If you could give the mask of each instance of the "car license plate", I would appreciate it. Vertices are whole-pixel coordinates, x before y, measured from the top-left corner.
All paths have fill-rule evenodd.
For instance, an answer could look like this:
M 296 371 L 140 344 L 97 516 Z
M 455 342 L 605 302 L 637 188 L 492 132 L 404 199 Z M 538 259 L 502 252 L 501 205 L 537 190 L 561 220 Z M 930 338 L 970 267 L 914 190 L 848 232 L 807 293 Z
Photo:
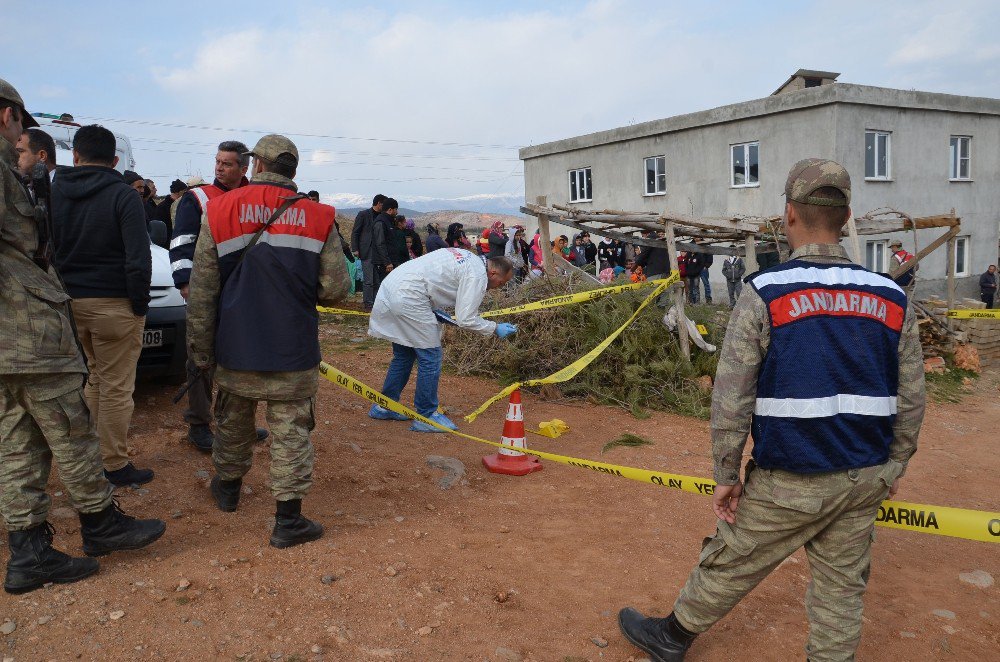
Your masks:
M 155 347 L 159 347 L 163 345 L 163 333 L 162 329 L 144 329 L 142 337 L 142 348 Z

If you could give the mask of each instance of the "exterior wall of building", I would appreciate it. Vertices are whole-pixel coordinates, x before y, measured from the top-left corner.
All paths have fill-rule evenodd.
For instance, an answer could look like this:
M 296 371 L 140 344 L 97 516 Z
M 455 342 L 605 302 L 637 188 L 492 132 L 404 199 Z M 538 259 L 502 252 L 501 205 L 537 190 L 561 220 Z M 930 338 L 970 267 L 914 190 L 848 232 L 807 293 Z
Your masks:
M 978 278 L 990 264 L 996 264 L 1000 216 L 1000 117 L 980 114 L 842 104 L 837 106 L 837 160 L 847 167 L 852 176 L 853 209 L 857 215 L 879 207 L 893 207 L 917 217 L 945 213 L 954 207 L 963 224 L 960 236 L 969 236 L 970 277 L 956 279 L 958 296 L 978 298 Z M 864 179 L 865 130 L 890 131 L 890 181 L 873 181 Z M 920 263 L 917 296 L 946 295 L 946 248 L 940 248 Z M 971 136 L 971 181 L 949 181 L 949 149 L 951 136 Z M 913 254 L 942 234 L 943 229 L 918 231 L 915 244 L 913 233 L 892 235 L 902 241 L 905 249 Z M 890 235 L 861 237 L 863 252 L 867 242 L 889 239 Z
M 963 222 L 962 236 L 970 237 L 970 277 L 957 279 L 959 296 L 978 296 L 978 277 L 989 264 L 996 263 L 1000 213 L 1000 112 L 980 112 L 975 102 L 992 102 L 960 97 L 963 112 L 949 112 L 938 94 L 925 109 L 903 107 L 915 93 L 835 84 L 748 102 L 742 117 L 739 105 L 576 138 L 524 150 L 525 196 L 530 203 L 543 194 L 548 202 L 593 210 L 668 211 L 699 216 L 742 214 L 761 216 L 780 215 L 785 202 L 781 195 L 788 170 L 799 159 L 812 156 L 836 159 L 847 167 L 853 178 L 853 210 L 857 216 L 878 207 L 891 206 L 916 216 L 944 213 L 954 207 Z M 864 180 L 865 129 L 891 131 L 891 182 Z M 759 141 L 759 187 L 733 188 L 730 150 L 732 144 Z M 971 182 L 949 182 L 949 140 L 952 135 L 972 135 Z M 920 265 L 918 295 L 942 294 L 946 291 L 944 247 Z M 666 156 L 666 194 L 645 196 L 644 158 Z M 569 203 L 569 170 L 592 168 L 593 202 Z M 916 249 L 928 245 L 943 230 L 928 230 L 918 233 Z M 725 292 L 720 259 L 712 269 L 712 283 Z M 916 252 L 912 236 L 897 235 L 909 252 Z M 861 237 L 862 253 L 867 242 L 886 237 Z

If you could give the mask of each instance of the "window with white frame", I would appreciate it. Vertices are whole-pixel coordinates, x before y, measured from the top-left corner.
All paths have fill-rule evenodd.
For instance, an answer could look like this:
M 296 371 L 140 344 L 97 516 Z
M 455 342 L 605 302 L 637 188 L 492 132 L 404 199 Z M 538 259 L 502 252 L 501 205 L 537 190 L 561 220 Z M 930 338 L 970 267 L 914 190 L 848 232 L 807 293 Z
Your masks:
M 886 240 L 867 241 L 866 248 L 865 265 L 868 270 L 878 273 L 888 273 L 888 245 Z
M 949 180 L 967 180 L 971 179 L 971 136 L 951 136 L 950 141 L 950 157 Z
M 731 186 L 736 187 L 754 187 L 759 186 L 759 142 L 751 142 L 747 143 L 735 144 L 731 146 Z
M 971 256 L 970 251 L 971 245 L 969 236 L 958 236 L 955 241 L 954 266 L 955 264 L 955 276 L 960 277 L 968 277 L 971 273 Z
M 666 190 L 665 156 L 655 156 L 644 159 L 645 171 L 645 195 L 655 195 L 664 194 Z
M 569 171 L 569 198 L 570 202 L 588 202 L 592 200 L 592 185 L 591 168 L 588 167 Z
M 891 176 L 891 136 L 890 132 L 869 130 L 865 132 L 865 179 L 874 180 L 889 180 Z

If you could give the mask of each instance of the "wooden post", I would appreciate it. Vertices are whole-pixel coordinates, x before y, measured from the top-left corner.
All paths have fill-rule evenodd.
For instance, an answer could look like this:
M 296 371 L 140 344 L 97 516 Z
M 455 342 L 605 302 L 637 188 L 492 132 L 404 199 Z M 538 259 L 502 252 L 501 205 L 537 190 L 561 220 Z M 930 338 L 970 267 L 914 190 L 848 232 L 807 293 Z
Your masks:
M 947 240 L 947 259 L 946 263 L 947 275 L 947 304 L 948 310 L 954 309 L 955 297 L 955 254 L 956 238 L 953 236 Z M 948 322 L 949 330 L 954 331 L 954 324 L 952 318 L 948 318 Z
M 751 274 L 759 270 L 756 256 L 755 243 L 755 237 L 753 234 L 749 234 L 745 240 L 746 253 L 745 258 L 745 266 L 747 274 Z
M 684 306 L 684 288 L 675 288 L 674 301 L 678 316 L 678 331 L 681 351 L 685 360 L 690 362 L 690 346 Z M 672 270 L 679 274 L 679 268 L 673 222 L 665 220 L 665 227 L 668 256 Z
M 549 218 L 545 215 L 540 215 L 538 218 L 543 267 L 546 276 L 550 277 L 555 275 L 552 263 L 552 248 L 550 243 Z M 538 196 L 536 199 L 536 204 L 541 207 L 547 207 L 547 196 Z
M 863 265 L 864 263 L 863 257 L 861 253 L 860 245 L 856 222 L 852 214 L 848 217 L 847 225 L 850 244 L 853 259 L 856 264 Z

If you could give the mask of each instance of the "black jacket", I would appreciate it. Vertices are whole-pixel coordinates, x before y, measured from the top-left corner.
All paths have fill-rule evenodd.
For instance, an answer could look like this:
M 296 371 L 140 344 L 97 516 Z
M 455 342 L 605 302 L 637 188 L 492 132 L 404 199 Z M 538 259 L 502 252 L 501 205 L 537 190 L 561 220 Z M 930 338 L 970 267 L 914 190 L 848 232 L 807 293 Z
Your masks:
M 982 294 L 987 295 L 993 293 L 995 293 L 998 287 L 998 283 L 997 274 L 992 274 L 987 271 L 980 276 L 979 283 Z
M 428 227 L 428 235 L 426 245 L 426 252 L 430 252 L 438 249 L 447 247 L 447 245 L 440 235 L 438 231 L 429 226 Z
M 352 231 L 350 246 L 353 251 L 363 260 L 370 260 L 375 257 L 372 253 L 373 227 L 375 219 L 377 215 L 371 207 L 360 211 L 356 216 Z
M 684 260 L 686 267 L 684 271 L 686 277 L 691 278 L 700 277 L 701 274 L 704 268 L 703 254 L 690 251 L 688 251 L 682 259 Z
M 659 274 L 667 275 L 671 272 L 671 268 L 669 258 L 668 248 L 643 246 L 640 254 L 636 262 L 637 266 L 643 267 L 644 273 L 648 276 L 661 275 Z
M 54 260 L 65 282 L 69 294 L 74 298 L 128 298 L 135 315 L 145 315 L 150 301 L 151 252 L 143 201 L 136 191 L 124 183 L 123 176 L 112 168 L 97 166 L 81 166 L 61 171 L 52 186 L 52 200 Z
M 156 209 L 153 220 L 160 220 L 166 224 L 168 232 L 168 236 L 172 236 L 172 221 L 170 213 L 171 208 L 175 200 L 168 194 L 160 203 L 156 205 Z
M 504 256 L 508 239 L 506 235 L 494 233 L 492 230 L 488 238 L 489 249 L 487 258 L 502 257 Z
M 385 266 L 390 264 L 396 266 L 392 259 L 393 253 L 392 249 L 394 226 L 392 217 L 385 213 L 380 213 L 372 224 L 371 229 L 370 252 L 368 258 L 362 259 L 371 259 L 375 265 Z

